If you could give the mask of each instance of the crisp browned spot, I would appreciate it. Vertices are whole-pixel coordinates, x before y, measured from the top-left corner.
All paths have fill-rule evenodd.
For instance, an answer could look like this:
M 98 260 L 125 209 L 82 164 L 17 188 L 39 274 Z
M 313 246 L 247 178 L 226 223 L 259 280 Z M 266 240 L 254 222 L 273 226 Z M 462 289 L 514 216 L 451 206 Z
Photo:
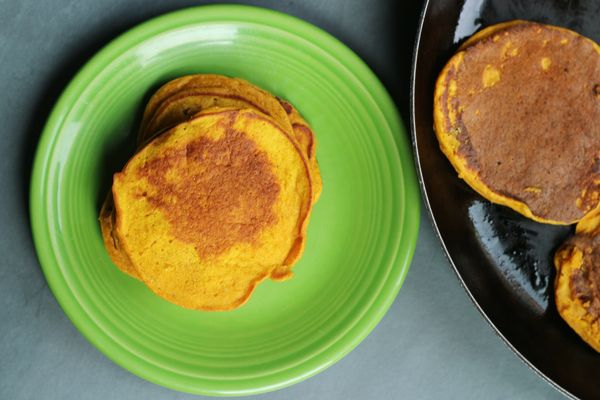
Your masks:
M 230 120 L 225 136 L 218 140 L 199 138 L 180 148 L 166 150 L 163 155 L 150 161 L 140 169 L 139 174 L 147 179 L 152 186 L 157 189 L 156 193 L 140 193 L 164 214 L 171 224 L 172 233 L 177 239 L 194 245 L 201 258 L 219 255 L 237 243 L 253 243 L 264 228 L 276 222 L 273 206 L 278 196 L 280 188 L 272 171 L 270 162 L 265 154 L 250 140 L 240 132 L 232 129 Z
M 286 114 L 290 115 L 292 113 L 293 109 L 292 105 L 288 102 L 282 99 L 278 98 L 277 98 L 280 103 L 284 109 L 286 113 Z

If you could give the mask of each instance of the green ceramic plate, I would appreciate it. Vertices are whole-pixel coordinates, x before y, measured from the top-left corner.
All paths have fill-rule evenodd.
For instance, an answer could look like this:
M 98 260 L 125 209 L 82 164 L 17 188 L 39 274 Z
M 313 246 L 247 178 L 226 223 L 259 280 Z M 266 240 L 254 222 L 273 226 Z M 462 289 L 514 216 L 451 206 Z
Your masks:
M 62 307 L 79 330 L 110 359 L 145 379 L 177 390 L 210 395 L 238 395 L 265 392 L 296 383 L 325 369 L 353 349 L 376 325 L 394 300 L 408 269 L 417 237 L 420 204 L 410 148 L 393 102 L 375 76 L 356 55 L 330 35 L 303 21 L 275 12 L 243 6 L 209 6 L 182 10 L 146 22 L 117 38 L 89 61 L 68 86 L 53 110 L 39 143 L 31 184 L 31 218 L 37 253 L 50 286 Z M 210 313 L 185 310 L 160 299 L 139 282 L 117 271 L 104 251 L 96 216 L 114 171 L 120 169 L 133 150 L 136 125 L 147 97 L 161 84 L 180 75 L 206 72 L 241 77 L 293 102 L 315 129 L 324 188 L 311 220 L 305 254 L 295 268 L 295 278 L 284 283 L 266 282 L 260 285 L 246 306 L 231 312 Z

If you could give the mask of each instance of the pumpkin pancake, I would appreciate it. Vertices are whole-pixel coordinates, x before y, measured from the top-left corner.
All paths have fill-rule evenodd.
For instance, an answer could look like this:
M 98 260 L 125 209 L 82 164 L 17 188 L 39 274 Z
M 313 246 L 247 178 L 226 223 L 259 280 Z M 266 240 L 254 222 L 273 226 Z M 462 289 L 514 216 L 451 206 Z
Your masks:
M 307 156 L 309 163 L 313 185 L 314 197 L 314 203 L 318 200 L 322 191 L 322 181 L 318 164 L 316 157 L 316 148 L 317 144 L 316 139 L 311 127 L 304 119 L 294 106 L 289 102 L 282 99 L 278 99 L 285 110 L 292 126 L 296 140 L 299 144 L 303 152 Z
M 435 131 L 442 150 L 461 177 L 476 191 L 490 201 L 507 206 L 533 220 L 554 224 L 570 224 L 578 221 L 599 205 L 600 173 L 600 47 L 590 40 L 567 29 L 523 21 L 513 21 L 485 29 L 464 44 L 443 69 L 436 83 L 434 98 L 434 119 Z
M 229 87 L 214 87 L 204 88 L 200 87 L 193 89 L 184 89 L 167 97 L 156 109 L 152 115 L 148 116 L 149 121 L 143 122 L 144 132 L 140 137 L 142 144 L 161 132 L 182 122 L 201 111 L 214 107 L 253 108 L 272 117 L 284 118 L 284 123 L 280 123 L 280 127 L 288 132 L 306 156 L 311 162 L 311 171 L 318 175 L 317 198 L 321 190 L 319 169 L 316 161 L 314 136 L 310 127 L 294 108 L 289 114 L 284 106 L 291 106 L 288 102 L 278 101 L 272 95 L 266 94 L 271 98 L 265 101 L 260 101 L 256 99 L 264 94 L 260 89 L 255 93 L 254 99 L 250 96 L 235 95 Z M 277 101 L 278 107 L 273 111 L 273 104 L 267 104 L 274 100 Z M 269 106 L 272 112 L 266 112 L 263 107 Z M 283 110 L 285 116 L 277 115 Z
M 132 277 L 140 279 L 137 273 L 128 257 L 122 250 L 119 244 L 119 240 L 117 235 L 114 231 L 114 223 L 115 217 L 112 193 L 110 193 L 105 200 L 101 209 L 100 218 L 101 231 L 104 242 L 112 261 L 118 268 Z M 322 190 L 322 183 L 316 158 L 309 159 L 309 167 L 313 189 L 313 203 L 317 202 Z M 270 278 L 277 281 L 287 280 L 292 277 L 291 268 L 283 266 L 273 272 Z M 294 130 L 300 130 L 312 132 L 307 124 L 306 125 L 294 124 Z M 298 249 L 297 259 L 300 257 L 303 251 L 304 242 L 303 241 Z
M 495 34 L 502 32 L 511 27 L 522 24 L 527 24 L 530 22 L 523 20 L 513 20 L 504 22 L 489 26 L 477 32 L 465 40 L 459 48 L 459 50 L 463 50 L 472 45 L 478 42 L 491 37 Z M 500 36 L 497 37 L 491 40 L 499 40 Z
M 294 139 L 308 159 L 315 203 L 322 192 L 322 182 L 315 153 L 316 143 L 312 129 L 295 108 L 288 102 L 282 99 L 276 98 L 263 90 L 243 80 L 224 76 L 207 74 L 208 75 L 191 75 L 176 79 L 164 85 L 151 98 L 145 109 L 139 136 L 140 146 L 165 130 L 187 120 L 198 112 L 213 107 L 253 108 L 263 112 L 261 106 L 271 111 L 271 116 L 282 119 L 281 110 L 285 111 L 288 120 L 279 125 L 291 126 Z M 135 278 L 139 278 L 135 269 L 119 245 L 118 235 L 114 231 L 114 217 L 112 195 L 108 195 L 104 203 L 100 217 L 101 229 L 106 248 L 114 264 L 124 272 Z M 288 267 L 280 267 L 271 277 L 275 280 L 285 280 L 293 275 Z M 282 107 L 278 107 L 272 100 L 276 100 Z M 299 250 L 298 257 L 303 253 Z
M 165 99 L 160 105 L 145 126 L 145 132 L 142 137 L 142 141 L 150 140 L 159 133 L 189 119 L 199 112 L 209 108 L 218 107 L 251 108 L 263 112 L 260 108 L 250 101 L 240 96 L 233 96 L 228 88 L 216 87 L 210 87 L 208 88 L 185 89 L 173 94 Z
M 157 294 L 174 303 L 187 308 L 205 310 L 229 310 L 240 306 L 248 299 L 256 285 L 276 271 L 289 270 L 303 249 L 312 198 L 310 174 L 306 161 L 295 143 L 273 119 L 254 109 L 210 109 L 162 134 L 140 150 L 114 178 L 113 193 L 116 212 L 115 230 L 121 247 L 146 285 Z
M 128 257 L 124 252 L 120 244 L 120 240 L 115 229 L 116 216 L 114 208 L 112 189 L 106 197 L 101 209 L 99 219 L 101 229 L 101 233 L 106 250 L 114 265 L 118 267 L 121 271 L 134 278 L 139 279 L 139 276 L 135 268 Z
M 183 112 L 186 119 L 204 109 L 211 104 L 218 107 L 227 107 L 231 106 L 238 107 L 242 104 L 258 110 L 271 117 L 279 124 L 281 128 L 293 137 L 293 132 L 287 114 L 277 99 L 270 93 L 242 79 L 210 74 L 197 74 L 177 78 L 163 85 L 150 99 L 145 108 L 138 136 L 138 143 L 142 144 L 149 139 L 151 135 L 158 132 L 157 127 L 169 128 L 168 120 L 178 120 L 181 115 L 176 114 Z M 193 94 L 195 91 L 199 94 L 200 98 L 190 100 L 184 93 Z M 163 121 L 158 124 L 157 119 Z
M 579 336 L 597 351 L 600 352 L 600 213 L 593 212 L 578 223 L 575 235 L 567 240 L 556 253 L 554 260 L 557 271 L 555 282 L 555 299 L 558 311 L 561 316 Z
M 256 109 L 272 117 L 279 123 L 281 128 L 287 131 L 306 155 L 310 162 L 316 201 L 322 192 L 322 181 L 316 157 L 316 142 L 311 128 L 296 109 L 288 102 L 278 98 L 250 83 L 242 79 L 210 74 L 187 75 L 164 84 L 152 97 L 145 108 L 137 143 L 142 144 L 165 129 L 172 127 L 200 111 L 213 107 L 231 107 Z
M 99 218 L 104 245 L 113 263 L 122 271 L 132 277 L 140 279 L 135 268 L 125 253 L 121 249 L 119 240 L 114 229 L 116 216 L 114 210 L 114 204 L 111 190 L 106 198 L 101 209 Z
M 115 216 L 112 195 L 110 195 L 105 199 L 100 216 L 101 229 L 105 245 L 112 260 L 115 265 L 124 272 L 135 278 L 139 278 L 133 266 L 126 255 L 122 253 L 117 235 L 113 232 Z M 317 202 L 322 190 L 322 182 L 317 161 L 315 155 L 315 143 L 312 131 L 310 127 L 295 110 L 296 116 L 290 116 L 294 131 L 297 132 L 297 136 L 303 135 L 307 137 L 306 143 L 308 143 L 302 153 L 310 155 L 308 159 L 313 189 L 313 202 Z M 292 274 L 290 269 L 286 267 L 281 267 L 271 275 L 271 279 L 279 281 L 291 278 Z M 300 250 L 298 257 L 303 253 Z M 159 124 L 159 129 L 163 129 Z

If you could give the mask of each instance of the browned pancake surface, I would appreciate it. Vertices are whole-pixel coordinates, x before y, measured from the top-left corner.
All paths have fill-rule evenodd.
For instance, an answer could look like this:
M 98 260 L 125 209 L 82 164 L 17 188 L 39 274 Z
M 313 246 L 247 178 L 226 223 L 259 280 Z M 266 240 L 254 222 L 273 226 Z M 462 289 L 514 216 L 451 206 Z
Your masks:
M 233 120 L 228 122 L 225 135 L 220 141 L 201 137 L 189 143 L 182 149 L 176 148 L 167 150 L 160 156 L 146 163 L 138 172 L 139 178 L 147 180 L 150 185 L 161 188 L 161 192 L 153 194 L 146 194 L 145 199 L 163 213 L 173 228 L 173 235 L 181 241 L 193 244 L 200 257 L 207 258 L 221 253 L 237 243 L 252 243 L 263 228 L 274 223 L 277 219 L 272 208 L 280 189 L 275 177 L 271 171 L 272 166 L 267 158 L 253 142 L 231 128 Z M 191 168 L 181 168 L 176 180 L 169 173 L 183 163 Z M 178 199 L 175 203 L 172 198 Z
M 589 40 L 571 31 L 533 23 L 522 23 L 507 28 L 467 48 L 462 62 L 448 71 L 446 83 L 456 80 L 455 96 L 449 101 L 458 118 L 454 126 L 460 144 L 458 153 L 490 189 L 502 195 L 527 204 L 533 214 L 544 219 L 567 223 L 579 220 L 598 203 L 600 170 L 600 56 L 596 46 Z

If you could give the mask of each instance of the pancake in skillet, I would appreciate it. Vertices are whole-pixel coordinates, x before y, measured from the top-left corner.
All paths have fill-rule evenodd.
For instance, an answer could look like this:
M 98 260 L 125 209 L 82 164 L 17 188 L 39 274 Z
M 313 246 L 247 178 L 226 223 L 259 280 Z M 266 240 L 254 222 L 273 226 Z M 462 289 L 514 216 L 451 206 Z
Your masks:
M 593 212 L 578 223 L 575 235 L 567 240 L 556 253 L 554 260 L 557 271 L 555 282 L 555 299 L 557 308 L 561 316 L 579 336 L 597 351 L 600 352 L 600 219 L 600 213 Z
M 513 21 L 482 30 L 467 42 L 445 67 L 437 80 L 434 98 L 434 121 L 436 134 L 441 148 L 461 177 L 475 190 L 490 201 L 507 206 L 536 221 L 554 224 L 568 224 L 576 222 L 597 206 L 600 177 L 600 48 L 589 39 L 566 29 L 524 21 Z
M 204 310 L 229 310 L 240 306 L 248 299 L 257 283 L 273 274 L 287 274 L 302 250 L 312 201 L 310 173 L 305 159 L 295 143 L 271 118 L 254 109 L 209 109 L 159 136 L 133 156 L 121 173 L 115 174 L 113 191 L 116 213 L 115 228 L 121 247 L 146 285 L 157 294 L 182 307 Z

